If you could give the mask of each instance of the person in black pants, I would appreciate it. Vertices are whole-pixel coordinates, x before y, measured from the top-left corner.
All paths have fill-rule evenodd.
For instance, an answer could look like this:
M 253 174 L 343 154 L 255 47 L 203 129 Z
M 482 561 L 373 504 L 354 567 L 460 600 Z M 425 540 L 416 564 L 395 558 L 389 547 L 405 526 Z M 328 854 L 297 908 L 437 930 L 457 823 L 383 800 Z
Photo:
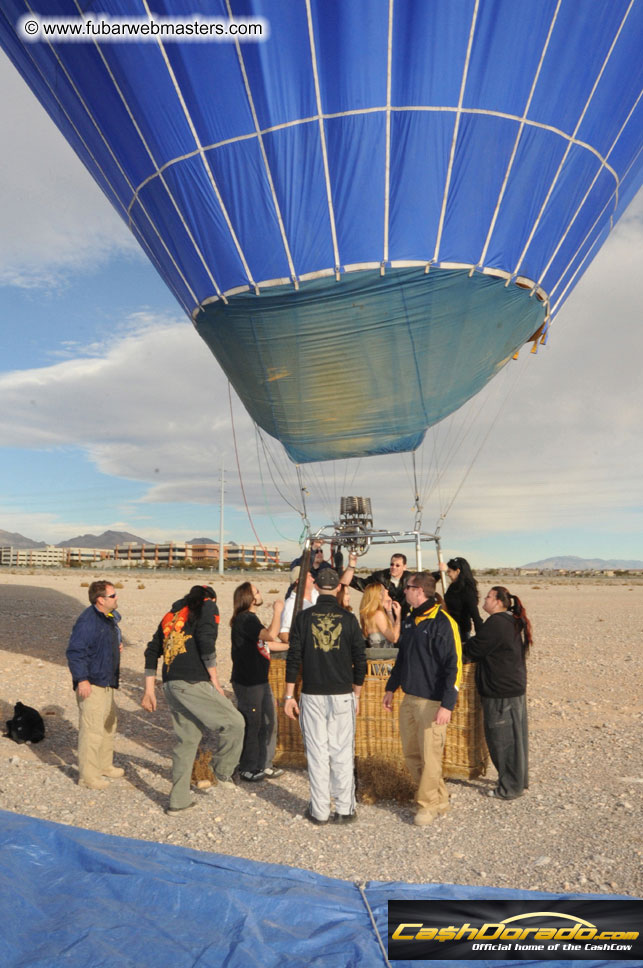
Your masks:
M 273 602 L 273 618 L 269 628 L 265 628 L 256 613 L 263 601 L 260 591 L 250 582 L 244 582 L 235 589 L 233 600 L 233 615 L 231 620 L 232 664 L 231 682 L 237 701 L 237 708 L 242 714 L 246 724 L 243 749 L 239 766 L 239 775 L 242 780 L 253 782 L 282 775 L 284 771 L 271 765 L 275 751 L 276 727 L 275 702 L 268 679 L 271 651 L 286 651 L 289 647 L 277 638 L 284 604 L 280 601 Z
M 486 596 L 483 607 L 489 616 L 479 633 L 463 643 L 463 651 L 468 659 L 477 661 L 476 682 L 483 709 L 485 736 L 492 761 L 498 772 L 498 784 L 488 795 L 499 799 L 508 800 L 519 798 L 529 786 L 528 767 L 528 741 L 526 695 L 526 656 L 532 641 L 531 625 L 520 599 L 501 586 L 494 586 Z

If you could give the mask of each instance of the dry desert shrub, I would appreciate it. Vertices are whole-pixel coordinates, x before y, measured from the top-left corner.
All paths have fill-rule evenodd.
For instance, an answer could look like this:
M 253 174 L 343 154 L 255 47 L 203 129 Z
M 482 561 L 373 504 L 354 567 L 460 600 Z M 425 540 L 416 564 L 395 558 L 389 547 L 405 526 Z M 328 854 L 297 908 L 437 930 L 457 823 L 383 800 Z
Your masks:
M 204 749 L 200 747 L 196 756 L 192 771 L 191 785 L 204 788 L 206 785 L 213 785 L 216 781 L 211 765 L 212 756 L 212 752 Z
M 415 786 L 409 774 L 404 765 L 392 760 L 388 760 L 378 757 L 358 757 L 356 761 L 357 779 L 357 796 L 359 801 L 368 804 L 372 804 L 382 800 L 392 800 L 405 803 L 413 800 L 415 793 Z

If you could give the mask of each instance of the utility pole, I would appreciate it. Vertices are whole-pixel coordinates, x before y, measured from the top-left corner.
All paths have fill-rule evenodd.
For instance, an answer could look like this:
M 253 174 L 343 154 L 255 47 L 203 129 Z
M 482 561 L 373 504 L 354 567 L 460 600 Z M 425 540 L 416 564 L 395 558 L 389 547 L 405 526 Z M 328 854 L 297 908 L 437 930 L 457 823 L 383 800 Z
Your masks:
M 219 551 L 218 574 L 223 576 L 224 572 L 224 462 L 222 457 L 221 466 L 220 497 L 220 518 L 219 541 Z

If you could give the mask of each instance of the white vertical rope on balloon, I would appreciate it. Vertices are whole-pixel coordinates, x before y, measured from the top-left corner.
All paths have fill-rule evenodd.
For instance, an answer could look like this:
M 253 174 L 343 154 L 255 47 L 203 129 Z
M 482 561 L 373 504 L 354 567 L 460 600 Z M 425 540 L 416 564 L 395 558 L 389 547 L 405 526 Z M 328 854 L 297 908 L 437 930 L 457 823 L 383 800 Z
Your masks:
M 157 43 L 166 68 L 194 140 L 201 161 L 229 231 L 236 250 L 248 278 L 250 285 L 255 285 L 248 263 L 233 226 L 230 216 L 224 203 L 209 162 L 177 79 L 162 41 L 159 36 Z M 149 19 L 153 20 L 153 15 L 146 0 L 141 0 Z
M 523 112 L 518 131 L 504 177 L 482 251 L 478 261 L 478 265 L 484 265 L 487 253 L 499 214 L 501 206 L 523 133 L 537 84 L 539 80 L 547 50 L 549 46 L 562 1 L 558 0 L 549 28 L 541 53 L 534 77 Z
M 317 60 L 315 41 L 310 0 L 306 0 L 306 7 L 310 49 L 317 111 L 317 117 L 319 128 L 328 206 L 336 277 L 339 278 L 340 262 L 331 184 L 321 96 Z
M 387 60 L 386 101 L 385 163 L 384 212 L 383 262 L 389 262 L 389 224 L 390 202 L 390 167 L 391 145 L 391 106 L 392 72 L 393 28 L 393 12 L 394 0 L 389 0 L 388 19 Z
M 560 162 L 524 247 L 518 259 L 512 275 L 517 275 L 521 265 L 530 247 L 544 214 L 556 185 L 559 179 L 575 138 L 580 128 L 595 94 L 601 79 L 611 57 L 619 37 L 626 23 L 635 0 L 631 0 L 617 30 L 590 92 L 570 139 L 568 141 L 567 147 Z
M 643 91 L 641 91 L 625 120 L 604 159 L 601 163 L 594 177 L 552 254 L 549 260 L 541 272 L 539 278 L 535 283 L 536 287 L 541 284 L 571 229 L 583 208 L 599 177 L 606 169 L 606 163 L 619 141 L 643 95 Z M 613 193 L 614 203 L 614 208 L 618 208 L 618 198 L 621 180 L 617 177 L 615 189 Z M 579 249 L 573 254 L 571 262 L 578 255 Z
M 59 68 L 64 74 L 70 86 L 116 166 L 131 191 L 135 190 L 133 185 L 114 152 L 64 64 L 50 41 L 46 41 L 47 45 L 55 58 Z M 57 93 L 52 89 L 35 60 L 29 55 L 32 65 L 38 72 L 49 92 L 56 102 L 61 112 L 66 118 L 113 193 L 123 211 L 132 232 L 135 224 L 123 202 L 121 201 L 115 188 L 111 183 L 80 132 L 68 114 Z M 197 297 L 163 240 L 145 206 L 141 203 L 140 207 L 161 244 L 195 303 L 199 302 Z M 153 255 L 139 228 L 135 225 L 139 238 L 139 243 L 143 245 L 148 255 L 158 267 L 158 262 Z M 25 0 L 25 6 L 31 13 L 35 12 Z M 190 309 L 183 304 L 188 313 Z
M 135 119 L 128 103 L 110 67 L 105 58 L 98 42 L 93 40 L 94 45 L 115 89 L 123 104 L 133 126 L 137 133 L 144 148 L 157 171 L 159 179 L 164 188 L 187 235 L 211 283 L 217 294 L 223 301 L 227 301 L 223 293 L 215 279 L 188 225 L 184 216 L 165 179 L 140 127 Z M 73 0 L 81 20 L 86 21 L 85 13 L 79 5 L 78 0 Z
M 479 5 L 479 0 L 475 0 L 475 4 L 470 27 L 467 47 L 457 107 L 446 178 L 435 246 L 432 262 L 438 262 L 441 242 L 446 212 L 446 207 L 450 188 L 456 147 L 462 111 L 463 98 L 467 80 L 474 35 L 476 27 Z
M 245 89 L 255 128 L 255 132 L 258 142 L 267 177 L 287 261 L 292 281 L 296 282 L 297 276 L 277 194 L 260 127 L 239 41 L 235 38 L 234 42 Z M 229 0 L 225 0 L 230 20 L 234 18 Z M 255 284 L 256 292 L 259 289 Z
M 557 312 L 559 307 L 565 300 L 568 292 L 575 284 L 577 277 L 582 274 L 587 263 L 591 261 L 590 256 L 600 239 L 601 235 L 600 231 L 579 263 L 569 281 L 552 307 L 551 312 L 552 317 Z M 584 238 L 582 243 L 578 248 L 574 257 L 570 260 L 560 278 L 554 287 L 552 292 L 556 290 L 559 283 L 565 276 L 570 269 L 575 258 L 588 240 L 597 226 L 610 202 L 609 198 L 598 216 Z M 624 181 L 628 173 L 643 152 L 643 147 L 639 149 L 623 174 Z

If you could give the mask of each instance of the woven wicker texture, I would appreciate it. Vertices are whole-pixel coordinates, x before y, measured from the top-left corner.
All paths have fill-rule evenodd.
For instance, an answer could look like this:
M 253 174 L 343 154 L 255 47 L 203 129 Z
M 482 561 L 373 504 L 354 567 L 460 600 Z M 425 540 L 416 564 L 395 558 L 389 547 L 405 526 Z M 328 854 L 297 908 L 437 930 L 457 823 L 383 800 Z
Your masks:
M 393 714 L 389 714 L 382 708 L 382 701 L 393 660 L 378 659 L 367 661 L 367 674 L 360 698 L 360 710 L 356 726 L 355 751 L 358 778 L 370 779 L 381 769 L 405 772 L 404 762 L 398 726 L 398 709 L 403 696 L 400 689 L 394 694 Z M 443 764 L 445 778 L 471 779 L 485 774 L 489 758 L 484 736 L 481 704 L 475 685 L 475 663 L 463 666 L 463 676 L 458 701 L 448 728 Z M 270 683 L 278 702 L 278 732 L 277 751 L 280 763 L 296 766 L 305 764 L 305 754 L 298 722 L 290 719 L 284 714 L 282 701 L 285 685 L 285 661 L 273 657 L 270 666 Z M 300 679 L 294 694 L 299 695 Z

